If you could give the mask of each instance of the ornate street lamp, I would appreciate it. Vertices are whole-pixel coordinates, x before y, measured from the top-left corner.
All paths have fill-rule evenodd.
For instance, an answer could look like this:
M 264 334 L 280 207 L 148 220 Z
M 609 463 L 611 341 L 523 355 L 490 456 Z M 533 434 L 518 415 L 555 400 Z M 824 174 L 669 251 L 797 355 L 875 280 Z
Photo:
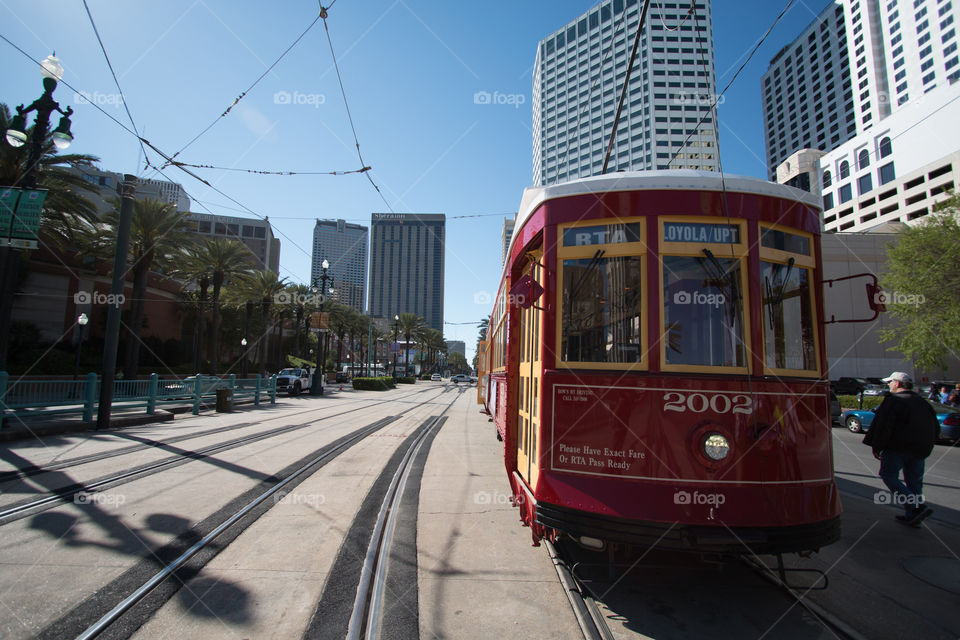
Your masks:
M 16 107 L 16 112 L 5 134 L 6 143 L 15 148 L 21 147 L 29 142 L 28 158 L 20 185 L 26 189 L 36 189 L 36 170 L 42 158 L 50 123 L 50 116 L 55 111 L 62 114 L 59 124 L 51 136 L 56 147 L 61 150 L 67 148 L 73 139 L 70 129 L 70 116 L 74 112 L 70 106 L 64 112 L 51 96 L 63 74 L 63 69 L 55 55 L 50 55 L 41 64 L 44 90 L 43 94 L 26 108 L 21 104 Z M 6 369 L 7 343 L 13 304 L 13 291 L 18 279 L 21 249 L 2 247 L 0 251 L 0 372 Z M 27 130 L 27 114 L 36 111 L 36 117 L 33 131 L 28 141 Z

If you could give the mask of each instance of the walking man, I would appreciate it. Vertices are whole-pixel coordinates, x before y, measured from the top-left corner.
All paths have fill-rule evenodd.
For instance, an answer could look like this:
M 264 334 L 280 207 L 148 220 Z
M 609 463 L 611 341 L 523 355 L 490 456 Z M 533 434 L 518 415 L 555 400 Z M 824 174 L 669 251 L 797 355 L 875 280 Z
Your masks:
M 934 512 L 925 506 L 922 493 L 925 462 L 939 436 L 940 428 L 936 413 L 926 400 L 913 391 L 912 376 L 903 372 L 894 372 L 882 381 L 888 384 L 890 392 L 878 408 L 870 428 L 863 442 L 872 447 L 874 457 L 881 461 L 879 475 L 891 492 L 897 504 L 903 504 L 904 514 L 896 517 L 897 521 L 918 528 L 923 520 Z M 903 481 L 899 478 L 902 470 Z

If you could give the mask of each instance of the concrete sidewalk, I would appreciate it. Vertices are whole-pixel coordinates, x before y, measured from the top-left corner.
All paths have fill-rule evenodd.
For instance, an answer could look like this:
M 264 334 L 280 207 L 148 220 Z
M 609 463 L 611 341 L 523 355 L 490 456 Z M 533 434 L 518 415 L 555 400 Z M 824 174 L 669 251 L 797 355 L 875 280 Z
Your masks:
M 433 443 L 422 477 L 417 534 L 420 638 L 570 638 L 578 635 L 578 625 L 545 548 L 532 548 L 530 531 L 521 525 L 518 511 L 509 502 L 510 490 L 503 464 L 503 449 L 493 425 L 476 404 L 476 388 L 471 386 L 451 408 L 448 419 Z

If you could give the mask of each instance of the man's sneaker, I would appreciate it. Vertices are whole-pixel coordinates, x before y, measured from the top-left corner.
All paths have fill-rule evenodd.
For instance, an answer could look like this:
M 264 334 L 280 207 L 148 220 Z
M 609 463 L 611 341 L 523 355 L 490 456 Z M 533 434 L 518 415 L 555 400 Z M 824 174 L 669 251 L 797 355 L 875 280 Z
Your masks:
M 916 527 L 920 527 L 921 523 L 933 513 L 933 509 L 926 507 L 919 511 L 911 518 L 906 522 L 911 526 Z

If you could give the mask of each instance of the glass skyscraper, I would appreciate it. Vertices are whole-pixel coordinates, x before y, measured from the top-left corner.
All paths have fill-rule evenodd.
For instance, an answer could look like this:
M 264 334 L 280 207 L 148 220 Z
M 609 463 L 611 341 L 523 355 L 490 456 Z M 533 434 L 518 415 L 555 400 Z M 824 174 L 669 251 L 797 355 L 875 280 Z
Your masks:
M 335 290 L 332 299 L 342 304 L 349 305 L 363 314 L 366 283 L 368 228 L 357 224 L 346 223 L 342 218 L 337 220 L 317 220 L 314 231 L 311 274 L 311 284 L 319 286 L 323 259 L 327 260 L 329 264 L 328 275 L 332 277 L 332 286 Z

